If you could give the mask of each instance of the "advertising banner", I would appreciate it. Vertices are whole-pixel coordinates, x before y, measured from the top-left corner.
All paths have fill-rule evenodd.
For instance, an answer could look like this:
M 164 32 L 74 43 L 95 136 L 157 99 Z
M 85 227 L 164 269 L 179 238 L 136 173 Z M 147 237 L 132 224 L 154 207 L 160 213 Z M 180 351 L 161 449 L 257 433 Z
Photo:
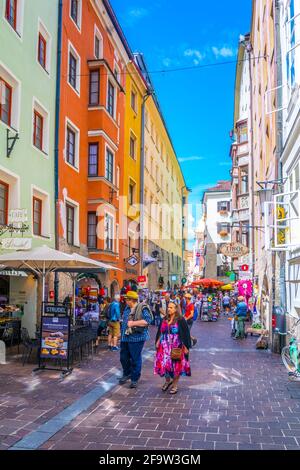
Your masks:
M 52 316 L 42 315 L 41 330 L 41 342 L 40 357 L 42 358 L 63 359 L 67 360 L 68 358 L 69 343 L 70 329 L 70 317 L 66 316 Z

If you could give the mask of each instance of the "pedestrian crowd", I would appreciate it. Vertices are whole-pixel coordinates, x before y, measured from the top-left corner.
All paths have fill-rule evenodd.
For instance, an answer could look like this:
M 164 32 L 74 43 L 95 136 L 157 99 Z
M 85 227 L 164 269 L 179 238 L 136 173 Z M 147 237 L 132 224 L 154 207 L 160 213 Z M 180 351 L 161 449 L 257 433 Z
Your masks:
M 97 345 L 102 335 L 106 335 L 108 347 L 110 351 L 119 351 L 123 375 L 118 381 L 122 385 L 130 380 L 130 388 L 137 388 L 142 369 L 142 352 L 146 341 L 150 340 L 149 326 L 154 325 L 157 329 L 155 340 L 156 353 L 154 363 L 154 373 L 164 379 L 161 391 L 177 394 L 180 377 L 185 376 L 191 376 L 191 370 L 189 357 L 190 351 L 197 343 L 197 338 L 190 334 L 195 321 L 217 321 L 222 314 L 231 320 L 231 334 L 234 339 L 245 338 L 245 322 L 251 315 L 248 304 L 243 296 L 211 290 L 195 291 L 188 292 L 177 290 L 166 292 L 158 291 L 154 292 L 144 291 L 139 292 L 127 289 L 115 295 L 113 299 L 107 298 L 99 298 L 98 335 Z

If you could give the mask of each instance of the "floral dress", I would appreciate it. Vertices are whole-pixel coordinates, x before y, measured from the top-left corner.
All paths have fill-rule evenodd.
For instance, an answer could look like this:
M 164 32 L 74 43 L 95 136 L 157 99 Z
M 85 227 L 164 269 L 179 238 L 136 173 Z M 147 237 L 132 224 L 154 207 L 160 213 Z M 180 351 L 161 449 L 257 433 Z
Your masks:
M 180 340 L 178 323 L 169 326 L 167 321 L 163 320 L 161 327 L 160 343 L 156 353 L 154 369 L 154 373 L 162 377 L 171 378 L 182 376 L 191 376 L 190 364 L 182 349 L 181 359 L 177 361 L 172 361 L 171 356 L 171 348 L 178 348 L 183 346 Z

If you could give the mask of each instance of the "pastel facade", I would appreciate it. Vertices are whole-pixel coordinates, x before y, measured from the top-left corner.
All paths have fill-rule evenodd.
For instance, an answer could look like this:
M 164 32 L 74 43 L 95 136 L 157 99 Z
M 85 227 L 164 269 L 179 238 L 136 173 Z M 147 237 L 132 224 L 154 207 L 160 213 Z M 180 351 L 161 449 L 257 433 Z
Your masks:
M 0 136 L 0 224 L 9 223 L 9 213 L 11 209 L 26 209 L 29 229 L 24 234 L 24 238 L 30 238 L 32 247 L 43 245 L 55 246 L 54 169 L 55 139 L 57 31 L 58 25 L 58 0 L 30 1 L 20 0 L 14 1 L 0 0 Z M 37 301 L 36 284 L 32 277 L 1 277 L 0 288 L 2 296 L 9 285 L 9 302 L 24 305 L 23 325 L 33 334 L 35 330 Z M 12 138 L 19 137 L 11 151 L 7 153 L 7 137 Z M 14 140 L 8 140 L 9 148 Z M 6 238 L 5 233 L 0 239 Z M 20 238 L 20 233 L 14 236 Z

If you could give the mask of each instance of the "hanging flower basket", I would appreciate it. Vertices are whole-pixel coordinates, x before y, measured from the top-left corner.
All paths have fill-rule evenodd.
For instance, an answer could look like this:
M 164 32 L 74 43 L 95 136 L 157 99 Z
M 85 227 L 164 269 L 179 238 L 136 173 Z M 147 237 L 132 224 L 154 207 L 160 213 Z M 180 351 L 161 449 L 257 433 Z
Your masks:
M 228 236 L 228 232 L 224 230 L 223 230 L 218 234 L 222 237 L 224 237 Z
M 227 215 L 228 213 L 228 211 L 226 210 L 221 210 L 219 211 L 220 215 Z

